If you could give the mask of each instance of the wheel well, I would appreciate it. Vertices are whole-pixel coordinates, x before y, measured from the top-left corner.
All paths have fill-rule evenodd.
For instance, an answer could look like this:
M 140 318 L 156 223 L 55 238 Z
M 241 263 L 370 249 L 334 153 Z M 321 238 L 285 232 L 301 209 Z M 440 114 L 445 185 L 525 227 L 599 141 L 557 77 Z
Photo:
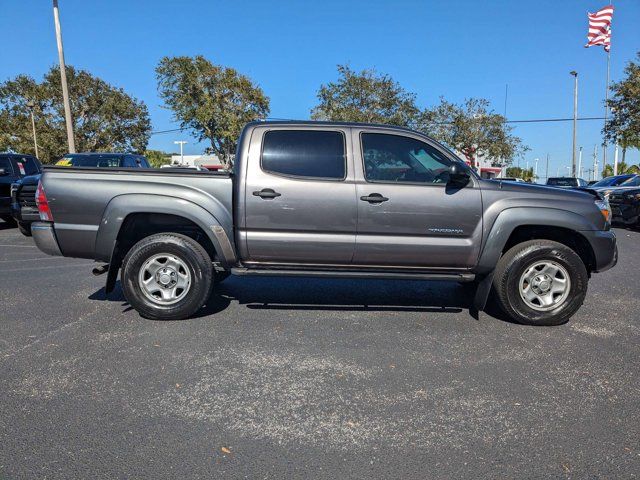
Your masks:
M 504 247 L 502 252 L 503 254 L 514 246 L 525 241 L 541 239 L 556 241 L 565 245 L 573 250 L 580 257 L 589 273 L 595 269 L 596 262 L 594 251 L 586 238 L 578 232 L 569 228 L 538 225 L 524 225 L 514 229 Z
M 151 235 L 159 233 L 179 233 L 188 236 L 196 241 L 205 248 L 211 259 L 215 260 L 217 254 L 213 245 L 210 239 L 199 225 L 188 219 L 177 215 L 157 213 L 135 213 L 127 216 L 124 220 L 117 237 L 116 244 L 117 255 L 123 258 L 133 245 L 144 238 Z

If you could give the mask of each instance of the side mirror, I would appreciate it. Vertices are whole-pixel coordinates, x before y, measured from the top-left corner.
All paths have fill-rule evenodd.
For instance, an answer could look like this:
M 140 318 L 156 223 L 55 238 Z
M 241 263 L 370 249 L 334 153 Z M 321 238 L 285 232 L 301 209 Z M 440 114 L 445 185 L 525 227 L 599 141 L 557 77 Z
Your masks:
M 469 181 L 470 175 L 467 169 L 456 163 L 453 163 L 449 168 L 449 183 L 458 186 L 465 186 Z
M 9 174 L 8 173 L 5 168 L 0 168 L 0 176 L 4 176 Z

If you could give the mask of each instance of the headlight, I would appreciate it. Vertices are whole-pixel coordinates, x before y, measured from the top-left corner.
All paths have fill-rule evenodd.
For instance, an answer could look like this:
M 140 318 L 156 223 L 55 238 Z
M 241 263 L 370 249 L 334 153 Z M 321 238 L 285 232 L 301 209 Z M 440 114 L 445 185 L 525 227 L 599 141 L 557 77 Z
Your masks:
M 610 222 L 611 218 L 611 209 L 608 201 L 606 198 L 602 200 L 599 199 L 595 200 L 595 203 L 598 208 L 603 216 L 606 222 Z

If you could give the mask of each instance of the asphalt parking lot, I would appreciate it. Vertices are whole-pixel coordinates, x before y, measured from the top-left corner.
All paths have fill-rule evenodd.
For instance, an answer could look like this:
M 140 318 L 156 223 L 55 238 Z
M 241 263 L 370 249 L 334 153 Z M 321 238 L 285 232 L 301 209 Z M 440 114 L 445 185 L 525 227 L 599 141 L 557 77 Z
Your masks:
M 119 289 L 106 298 L 103 278 L 91 276 L 92 261 L 47 257 L 35 248 L 32 241 L 0 222 L 0 478 L 284 478 L 583 478 L 588 477 L 635 478 L 640 470 L 640 233 L 619 229 L 620 262 L 615 269 L 592 277 L 585 305 L 567 326 L 539 328 L 510 324 L 482 313 L 476 320 L 469 313 L 470 293 L 460 285 L 440 283 L 230 277 L 222 284 L 198 319 L 164 322 L 145 320 L 128 307 Z

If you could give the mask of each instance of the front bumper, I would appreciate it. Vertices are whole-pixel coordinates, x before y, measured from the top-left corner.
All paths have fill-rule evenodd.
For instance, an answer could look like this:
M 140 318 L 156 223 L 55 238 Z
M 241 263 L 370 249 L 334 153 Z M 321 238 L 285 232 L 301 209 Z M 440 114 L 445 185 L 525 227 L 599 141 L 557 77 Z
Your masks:
M 589 242 L 595 255 L 595 272 L 603 272 L 615 266 L 617 262 L 618 258 L 617 240 L 615 234 L 612 230 L 607 231 L 583 231 L 581 232 Z
M 628 226 L 637 224 L 639 220 L 640 210 L 640 205 L 636 204 L 614 203 L 616 204 L 611 204 L 612 212 L 612 223 L 617 224 L 622 224 Z
M 62 256 L 62 254 L 57 241 L 53 224 L 45 222 L 36 222 L 31 225 L 31 233 L 37 247 L 43 252 L 49 255 Z

